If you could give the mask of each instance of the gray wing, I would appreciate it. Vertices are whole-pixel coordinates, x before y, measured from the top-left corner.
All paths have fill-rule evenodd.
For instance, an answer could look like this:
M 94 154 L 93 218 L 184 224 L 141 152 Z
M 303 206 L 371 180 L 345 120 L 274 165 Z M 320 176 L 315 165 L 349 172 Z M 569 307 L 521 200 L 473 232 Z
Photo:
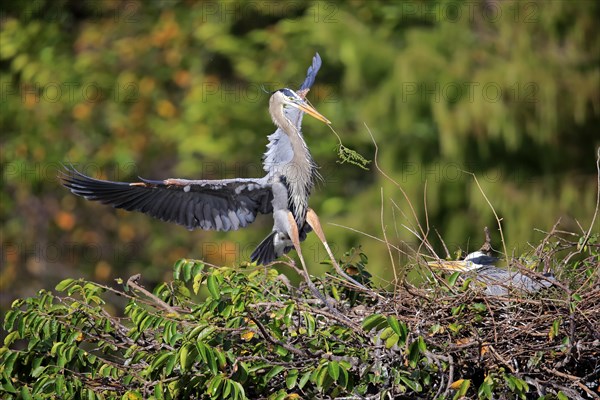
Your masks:
M 288 163 L 292 160 L 293 154 L 289 137 L 279 127 L 274 133 L 268 136 L 269 142 L 267 146 L 267 150 L 263 158 L 265 171 L 270 172 L 274 167 Z M 317 74 L 321 66 L 321 60 L 320 56 L 317 52 L 313 58 L 311 66 L 308 68 L 306 77 L 299 90 L 304 97 L 314 83 Z M 291 107 L 284 109 L 285 116 L 295 125 L 299 133 L 301 131 L 303 112 L 295 108 Z
M 301 86 L 299 90 L 303 90 L 310 89 L 314 83 L 317 74 L 321 66 L 322 62 L 319 54 L 316 53 L 312 61 L 312 65 L 308 68 L 307 73 L 305 80 Z
M 542 280 L 534 279 L 518 271 L 509 271 L 494 267 L 486 267 L 475 271 L 476 274 L 475 279 L 486 284 L 486 288 L 485 293 L 489 295 L 503 296 L 508 294 L 510 289 L 516 290 L 528 293 L 534 293 L 544 288 L 551 287 L 553 278 L 549 277 Z
M 191 229 L 197 229 L 224 231 L 235 230 L 246 226 L 255 220 L 257 213 L 272 213 L 272 194 L 270 184 L 264 179 L 188 180 L 177 179 L 157 180 L 144 180 L 135 183 L 115 182 L 91 178 L 75 170 L 67 168 L 60 177 L 62 184 L 73 193 L 89 200 L 96 201 L 129 211 L 138 211 L 162 220 L 179 224 Z

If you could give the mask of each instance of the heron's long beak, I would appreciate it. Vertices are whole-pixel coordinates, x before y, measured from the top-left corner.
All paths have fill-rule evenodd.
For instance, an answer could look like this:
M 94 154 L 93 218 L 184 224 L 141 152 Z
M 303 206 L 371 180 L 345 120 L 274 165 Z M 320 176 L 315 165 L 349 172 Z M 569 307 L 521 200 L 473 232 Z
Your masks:
M 297 108 L 311 116 L 329 125 L 331 122 L 314 108 L 308 104 L 304 104 L 294 103 L 293 105 Z
M 427 263 L 430 267 L 437 269 L 441 269 L 443 270 L 457 272 L 455 271 L 463 272 L 468 271 L 467 262 L 463 261 L 455 261 L 438 260 L 434 261 L 431 261 Z

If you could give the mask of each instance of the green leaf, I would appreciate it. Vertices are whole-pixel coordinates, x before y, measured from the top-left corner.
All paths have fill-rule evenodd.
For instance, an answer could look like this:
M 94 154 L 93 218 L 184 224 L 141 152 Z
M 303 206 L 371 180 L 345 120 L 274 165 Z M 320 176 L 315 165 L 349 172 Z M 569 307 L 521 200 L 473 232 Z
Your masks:
M 381 332 L 379 336 L 382 340 L 385 340 L 394 334 L 394 332 L 392 328 L 390 327 L 385 327 Z
M 485 399 L 491 400 L 492 398 L 492 388 L 493 380 L 491 375 L 489 375 L 485 377 L 485 378 L 477 391 L 477 396 L 481 398 L 482 397 L 487 398 Z
M 178 358 L 176 353 L 171 353 L 169 356 L 169 357 L 165 366 L 165 373 L 166 375 L 170 375 L 172 373 L 176 363 L 177 363 Z
M 285 380 L 286 382 L 286 387 L 289 389 L 293 389 L 295 386 L 297 382 L 299 374 L 299 372 L 297 369 L 293 369 L 289 371 L 288 372 Z
M 229 395 L 232 391 L 234 387 L 230 380 L 226 378 L 223 385 L 222 398 L 227 399 Z
M 70 278 L 68 279 L 66 279 L 60 282 L 55 286 L 55 290 L 63 292 L 61 291 L 63 291 L 69 287 L 75 280 Z
M 469 379 L 463 379 L 461 383 L 453 398 L 457 400 L 466 396 L 471 384 L 471 380 Z
M 6 314 L 4 322 L 4 330 L 9 331 L 13 329 L 15 319 L 21 314 L 16 310 L 9 310 Z
M 313 336 L 315 332 L 316 324 L 316 322 L 313 316 L 308 312 L 303 312 L 302 314 L 305 320 L 307 331 L 308 336 Z
M 466 291 L 469 287 L 473 281 L 473 278 L 469 277 L 470 278 L 465 279 L 462 285 L 461 284 L 461 289 L 462 291 Z
M 154 391 L 153 391 L 155 399 L 156 400 L 163 400 L 165 399 L 164 394 L 164 387 L 162 382 L 158 382 L 154 387 Z
M 266 376 L 265 379 L 266 382 L 268 382 L 274 377 L 282 371 L 284 370 L 284 367 L 280 365 L 277 365 L 272 368 Z
M 208 326 L 206 327 L 205 327 L 199 332 L 195 338 L 196 341 L 202 341 L 211 335 L 218 328 L 215 326 Z
M 51 350 L 51 355 L 56 355 L 59 350 L 64 344 L 63 342 L 55 342 L 52 347 Z
M 193 285 L 193 290 L 194 294 L 198 294 L 199 290 L 200 290 L 203 279 L 203 275 L 201 274 L 196 274 L 195 276 L 194 274 Z
M 98 374 L 103 377 L 106 378 L 110 377 L 112 375 L 112 371 L 113 367 L 111 365 L 107 364 L 103 364 L 98 371 Z
M 420 383 L 416 381 L 412 380 L 407 377 L 401 374 L 400 379 L 401 381 L 412 390 L 415 392 L 418 392 L 422 391 L 422 387 Z
M 283 357 L 290 353 L 289 352 L 287 349 L 282 346 L 277 345 L 275 349 L 275 353 L 282 357 Z
M 12 385 L 12 380 L 9 376 L 10 372 L 6 370 L 2 372 L 2 379 L 0 382 L 0 388 L 5 391 L 12 394 L 16 394 L 17 392 L 16 388 Z M 12 371 L 12 366 L 11 369 Z
M 29 388 L 26 386 L 22 386 L 21 389 L 20 396 L 21 394 L 21 399 L 26 400 L 31 400 L 32 398 Z
M 234 375 L 234 379 L 244 384 L 248 377 L 248 370 L 247 365 L 243 362 L 239 362 L 237 365 L 237 370 Z
M 283 318 L 283 321 L 286 325 L 290 325 L 292 321 L 292 317 L 295 309 L 295 304 L 292 303 L 286 306 Z
M 427 351 L 427 346 L 425 341 L 422 336 L 419 336 L 417 340 L 420 352 L 423 354 Z
M 388 316 L 387 318 L 387 322 L 388 324 L 397 335 L 399 336 L 401 335 L 401 331 L 400 326 L 398 319 L 393 316 Z
M 173 276 L 175 280 L 180 280 L 182 266 L 186 263 L 187 263 L 187 260 L 185 259 L 180 259 L 176 261 L 173 268 Z
M 20 335 L 18 331 L 12 331 L 5 337 L 4 341 L 4 345 L 8 347 L 9 346 L 16 340 L 20 339 Z
M 557 394 L 557 396 L 558 400 L 569 400 L 568 396 L 567 396 L 561 391 L 560 390 Z
M 397 344 L 399 340 L 399 336 L 395 333 L 386 339 L 385 347 L 388 349 L 392 348 L 393 346 Z
M 550 340 L 554 340 L 559 334 L 562 321 L 560 318 L 554 320 L 548 335 Z
M 379 314 L 374 314 L 367 317 L 363 320 L 362 326 L 364 331 L 368 332 L 375 328 L 379 328 L 379 326 L 387 322 L 386 318 L 383 316 Z
M 44 372 L 47 367 L 48 366 L 39 366 L 32 370 L 31 375 L 33 378 L 37 378 L 38 377 Z
M 313 371 L 309 370 L 308 369 L 302 376 L 299 382 L 298 386 L 300 389 L 304 388 L 304 387 L 310 378 L 311 375 Z
M 240 383 L 235 381 L 231 381 L 234 387 L 235 392 L 234 399 L 237 399 L 238 397 L 242 399 L 246 398 L 245 395 L 245 391 L 243 387 Z
M 341 296 L 340 298 L 339 292 L 336 286 L 334 285 L 330 287 L 332 294 L 333 298 L 337 301 L 340 302 L 341 300 Z
M 346 387 L 348 386 L 349 380 L 349 375 L 346 367 L 341 363 L 340 364 L 340 372 L 341 372 L 339 381 L 338 381 L 341 386 Z
M 182 267 L 183 278 L 182 280 L 186 283 L 190 281 L 192 276 L 192 272 L 193 262 L 186 260 L 186 262 Z
M 224 353 L 221 349 L 215 347 L 213 351 L 217 362 L 220 369 L 224 369 L 226 365 L 226 357 Z
M 316 383 L 318 388 L 323 389 L 325 385 L 326 378 L 329 376 L 328 373 L 328 368 L 324 365 L 317 370 L 317 372 L 315 381 Z
M 130 400 L 143 400 L 143 398 L 140 392 L 136 390 L 131 390 L 129 391 L 128 391 L 124 394 L 123 399 Z M 93 396 L 94 392 L 90 390 L 88 393 L 88 398 L 90 393 L 91 393 Z
M 420 358 L 420 354 L 418 340 L 414 340 L 410 345 L 409 348 L 408 357 L 409 363 L 411 368 L 416 368 L 417 362 L 418 362 Z
M 190 356 L 188 359 L 188 357 L 189 353 L 192 348 L 192 345 L 188 344 L 189 345 L 185 345 L 180 349 L 179 356 L 181 367 L 183 371 L 187 370 L 193 361 Z
M 215 375 L 218 373 L 218 368 L 216 359 L 213 350 L 207 347 L 206 350 L 206 358 L 205 362 L 209 367 L 212 373 Z
M 339 377 L 340 371 L 340 367 L 338 362 L 336 361 L 330 361 L 328 364 L 328 372 L 330 377 L 335 381 L 337 381 Z
M 207 388 L 207 392 L 212 398 L 216 398 L 224 378 L 223 375 L 220 374 L 215 376 L 210 380 Z
M 209 291 L 211 295 L 215 300 L 219 300 L 220 298 L 219 286 L 217 278 L 213 275 L 209 275 L 207 279 L 207 286 Z
M 455 285 L 457 280 L 461 273 L 459 272 L 453 272 L 448 279 L 448 282 L 451 287 Z
M 287 394 L 283 389 L 282 389 L 268 397 L 268 400 L 283 400 L 286 398 Z
M 161 365 L 164 364 L 172 353 L 170 352 L 166 353 L 164 353 L 155 358 L 150 365 L 150 367 L 154 370 L 160 368 Z

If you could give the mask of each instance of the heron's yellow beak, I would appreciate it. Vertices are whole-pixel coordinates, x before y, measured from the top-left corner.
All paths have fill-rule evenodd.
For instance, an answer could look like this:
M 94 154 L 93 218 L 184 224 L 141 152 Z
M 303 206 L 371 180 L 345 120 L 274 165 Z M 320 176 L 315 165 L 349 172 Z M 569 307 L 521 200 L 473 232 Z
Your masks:
M 463 272 L 468 271 L 467 264 L 465 261 L 455 261 L 438 260 L 434 261 L 431 261 L 426 264 L 431 267 L 437 269 L 441 269 L 443 270 L 457 272 L 455 271 Z
M 329 125 L 331 122 L 314 108 L 311 106 L 307 104 L 301 104 L 295 103 L 294 105 L 299 109 L 309 115 Z

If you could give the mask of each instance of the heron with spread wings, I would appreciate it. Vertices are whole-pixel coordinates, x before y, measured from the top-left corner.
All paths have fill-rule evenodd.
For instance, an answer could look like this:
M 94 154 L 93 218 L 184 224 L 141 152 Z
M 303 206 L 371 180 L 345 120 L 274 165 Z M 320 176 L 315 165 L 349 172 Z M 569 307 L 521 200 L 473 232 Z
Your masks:
M 274 223 L 272 231 L 258 246 L 251 255 L 251 260 L 260 264 L 268 264 L 294 248 L 299 256 L 307 282 L 314 293 L 316 289 L 310 280 L 300 245 L 310 231 L 314 230 L 324 246 L 337 272 L 356 285 L 363 287 L 340 268 L 335 259 L 327 242 L 316 213 L 307 204 L 316 179 L 319 175 L 301 130 L 302 117 L 305 113 L 327 124 L 331 123 L 306 101 L 305 97 L 312 86 L 321 65 L 321 58 L 317 52 L 308 70 L 306 78 L 298 91 L 285 88 L 274 91 L 269 99 L 269 112 L 277 130 L 268 136 L 269 142 L 263 159 L 266 176 L 259 178 L 241 178 L 217 180 L 192 180 L 182 179 L 150 180 L 140 178 L 139 182 L 130 183 L 101 180 L 89 177 L 70 167 L 61 177 L 63 184 L 73 193 L 89 200 L 96 201 L 129 211 L 137 211 L 165 221 L 180 224 L 191 230 L 196 229 L 224 231 L 236 230 L 247 226 L 254 221 L 258 213 L 273 215 Z

